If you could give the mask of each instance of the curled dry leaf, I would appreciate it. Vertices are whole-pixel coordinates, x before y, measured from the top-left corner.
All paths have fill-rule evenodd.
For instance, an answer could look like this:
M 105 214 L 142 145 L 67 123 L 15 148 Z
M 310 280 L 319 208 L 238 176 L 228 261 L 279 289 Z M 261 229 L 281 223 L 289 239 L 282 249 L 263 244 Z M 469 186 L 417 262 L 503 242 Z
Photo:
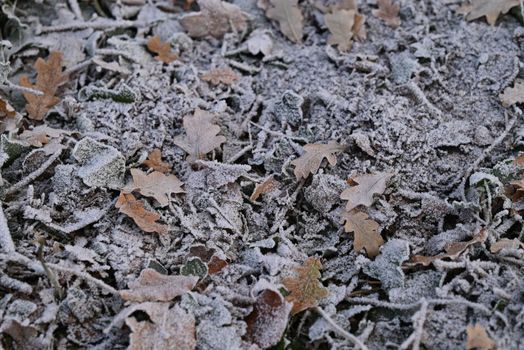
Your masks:
M 326 25 L 331 33 L 328 39 L 328 44 L 333 45 L 337 45 L 340 51 L 348 51 L 352 46 L 353 29 L 355 17 L 355 10 L 339 10 L 324 16 Z
M 183 125 L 186 132 L 186 136 L 176 136 L 173 142 L 182 149 L 187 152 L 192 160 L 204 158 L 206 154 L 212 151 L 226 141 L 225 136 L 217 136 L 220 131 L 220 127 L 212 122 L 214 115 L 210 113 L 197 108 L 195 111 L 193 116 L 184 116 Z
M 345 146 L 339 144 L 331 140 L 328 144 L 306 144 L 304 147 L 305 153 L 301 156 L 290 163 L 295 166 L 294 173 L 298 181 L 299 179 L 306 178 L 311 174 L 315 174 L 318 170 L 323 159 L 326 158 L 332 166 L 336 165 L 337 160 L 335 154 L 344 150 Z
M 398 27 L 401 22 L 399 16 L 400 5 L 397 3 L 395 3 L 391 0 L 378 0 L 377 4 L 379 8 L 372 11 L 373 15 L 381 19 L 385 22 L 392 27 Z
M 203 80 L 209 82 L 214 85 L 218 85 L 222 83 L 222 84 L 229 85 L 233 84 L 238 79 L 238 75 L 229 67 L 225 67 L 221 68 L 213 69 L 212 70 L 202 75 L 201 78 Z
M 328 289 L 324 287 L 320 281 L 322 264 L 319 259 L 309 257 L 303 265 L 295 269 L 296 275 L 295 277 L 287 277 L 283 279 L 283 284 L 290 293 L 285 299 L 289 302 L 293 303 L 291 314 L 294 315 L 309 308 L 316 306 L 321 298 L 327 297 L 329 293 Z
M 161 301 L 165 302 L 173 300 L 174 298 L 184 294 L 194 288 L 199 278 L 196 276 L 186 276 L 166 275 L 162 274 L 151 268 L 147 268 L 142 270 L 137 280 L 129 283 L 129 289 L 119 291 L 122 298 L 127 301 L 139 302 L 152 301 Z
M 0 99 L 0 133 L 7 131 L 12 131 L 16 130 L 18 124 L 22 118 L 9 103 L 9 102 L 1 98 Z
M 508 12 L 512 8 L 520 5 L 520 0 L 471 0 L 469 4 L 463 6 L 460 10 L 461 12 L 466 13 L 466 20 L 471 21 L 485 16 L 488 23 L 493 26 L 496 22 L 499 16 Z
M 132 194 L 126 194 L 122 192 L 119 197 L 114 207 L 119 208 L 119 212 L 125 214 L 131 218 L 139 228 L 146 232 L 155 232 L 161 234 L 166 234 L 170 230 L 168 226 L 155 222 L 161 217 L 158 213 L 147 210 L 144 205 L 144 202 L 135 198 Z
M 160 149 L 154 149 L 148 156 L 148 157 L 143 163 L 143 164 L 156 171 L 163 173 L 169 173 L 172 169 L 172 165 L 163 161 L 161 156 L 161 152 Z
M 503 238 L 498 241 L 494 243 L 491 245 L 490 250 L 493 253 L 497 253 L 504 249 L 517 249 L 521 248 L 524 249 L 524 243 L 523 243 L 517 239 L 511 239 Z
M 373 198 L 374 194 L 381 194 L 385 191 L 387 183 L 394 174 L 382 172 L 383 173 L 361 175 L 350 180 L 358 184 L 345 190 L 341 193 L 340 198 L 347 201 L 346 209 L 348 212 L 360 205 L 369 206 L 373 203 Z
M 364 248 L 369 257 L 374 257 L 378 255 L 380 246 L 384 245 L 384 241 L 378 231 L 380 225 L 370 218 L 366 213 L 354 210 L 350 211 L 343 211 L 342 218 L 345 222 L 344 228 L 346 232 L 354 232 L 354 237 L 353 247 L 356 252 L 358 252 Z
M 296 43 L 300 43 L 302 41 L 303 31 L 303 16 L 299 7 L 298 6 L 298 0 L 269 0 L 271 5 L 266 11 L 266 16 L 278 22 L 281 32 L 290 40 Z
M 182 193 L 186 192 L 182 188 L 183 183 L 174 175 L 165 175 L 162 173 L 157 171 L 147 174 L 139 169 L 130 169 L 133 180 L 133 182 L 123 188 L 123 193 L 129 193 L 136 191 L 145 196 L 154 198 L 163 207 L 169 205 L 170 194 Z
M 28 113 L 29 118 L 36 120 L 43 120 L 46 114 L 50 108 L 57 104 L 60 100 L 56 95 L 58 88 L 66 82 L 68 78 L 62 71 L 62 55 L 60 52 L 52 51 L 46 63 L 42 58 L 38 58 L 34 66 L 37 73 L 37 77 L 36 84 L 31 84 L 27 76 L 20 77 L 20 85 L 37 90 L 42 91 L 43 95 L 38 96 L 30 93 L 22 93 L 27 101 L 26 109 Z
M 156 54 L 155 59 L 162 62 L 167 64 L 174 61 L 179 57 L 174 53 L 172 52 L 171 45 L 168 43 L 162 42 L 159 36 L 153 36 L 147 41 L 147 45 L 148 50 Z
M 514 87 L 507 87 L 499 97 L 501 101 L 503 106 L 507 108 L 517 103 L 524 103 L 524 81 L 520 80 L 515 82 Z
M 281 183 L 276 180 L 275 180 L 273 175 L 270 175 L 269 177 L 265 179 L 262 183 L 256 185 L 254 190 L 251 196 L 250 195 L 250 200 L 255 201 L 263 194 L 268 193 L 272 191 L 277 188 L 280 184 Z
M 492 350 L 496 349 L 496 344 L 488 335 L 485 329 L 482 325 L 478 323 L 474 325 L 468 325 L 466 330 L 467 334 L 467 347 L 466 345 L 467 350 Z

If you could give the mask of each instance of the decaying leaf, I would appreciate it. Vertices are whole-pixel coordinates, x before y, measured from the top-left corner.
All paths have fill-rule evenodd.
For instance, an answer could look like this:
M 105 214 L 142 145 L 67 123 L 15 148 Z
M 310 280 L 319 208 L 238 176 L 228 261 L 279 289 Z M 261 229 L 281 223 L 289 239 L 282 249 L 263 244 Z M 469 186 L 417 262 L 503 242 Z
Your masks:
M 381 19 L 385 22 L 392 27 L 398 27 L 401 22 L 399 16 L 400 5 L 397 3 L 395 3 L 391 0 L 377 0 L 378 8 L 372 11 L 373 15 Z
M 38 58 L 34 66 L 37 73 L 37 77 L 36 84 L 31 84 L 27 76 L 20 77 L 20 85 L 41 91 L 45 94 L 39 96 L 29 93 L 22 93 L 27 101 L 26 109 L 28 113 L 29 118 L 36 120 L 43 120 L 49 109 L 58 103 L 61 100 L 55 96 L 59 87 L 67 81 L 68 77 L 62 73 L 62 55 L 60 52 L 52 51 L 46 63 L 42 58 Z
M 148 50 L 156 54 L 155 59 L 162 62 L 167 64 L 174 61 L 179 57 L 174 53 L 172 52 L 171 45 L 168 43 L 162 42 L 159 36 L 152 36 L 147 42 L 147 46 Z
M 524 103 L 524 81 L 520 80 L 517 80 L 513 87 L 507 87 L 499 96 L 503 106 L 507 108 L 517 103 Z
M 232 31 L 243 32 L 248 29 L 248 16 L 236 5 L 218 0 L 197 0 L 201 12 L 191 13 L 184 16 L 179 20 L 183 28 L 188 32 L 189 36 L 197 38 L 208 36 L 212 36 L 216 38 L 222 38 L 228 32 Z
M 512 8 L 520 5 L 520 0 L 471 0 L 469 4 L 464 5 L 460 10 L 461 12 L 466 13 L 466 20 L 471 21 L 485 16 L 487 21 L 491 25 L 495 25 L 498 18 L 501 14 L 505 14 Z
M 496 242 L 491 245 L 490 250 L 493 253 L 497 253 L 504 249 L 517 249 L 521 248 L 524 249 L 524 243 L 515 238 L 516 239 L 512 239 L 502 238 Z
M 123 188 L 123 193 L 130 193 L 137 190 L 142 195 L 154 198 L 163 207 L 167 206 L 169 203 L 170 194 L 182 193 L 186 192 L 182 188 L 183 183 L 174 175 L 165 175 L 162 173 L 157 171 L 147 174 L 139 169 L 132 169 L 130 170 L 133 180 L 133 182 Z
M 233 84 L 238 79 L 238 75 L 229 67 L 225 67 L 221 68 L 217 68 L 210 71 L 202 75 L 201 78 L 202 80 L 207 81 L 214 85 L 218 85 L 222 83 L 222 84 L 229 85 Z
M 468 325 L 466 330 L 467 334 L 467 347 L 466 345 L 467 350 L 492 350 L 496 349 L 496 343 L 490 338 L 485 329 L 482 325 L 478 323 L 474 325 Z
M 324 16 L 326 25 L 331 33 L 330 37 L 328 39 L 328 44 L 333 45 L 337 45 L 340 51 L 348 51 L 352 46 L 353 28 L 355 16 L 355 10 L 339 10 Z
M 309 308 L 316 306 L 321 298 L 327 297 L 329 293 L 328 289 L 324 287 L 320 281 L 322 264 L 319 259 L 309 257 L 303 265 L 295 269 L 296 277 L 287 277 L 283 279 L 283 284 L 290 293 L 286 298 L 287 301 L 293 303 L 291 314 L 294 315 Z
M 378 231 L 380 225 L 370 218 L 366 213 L 354 210 L 350 211 L 343 211 L 342 218 L 345 222 L 344 228 L 346 232 L 354 232 L 354 238 L 353 247 L 356 252 L 358 252 L 365 248 L 368 257 L 374 257 L 378 255 L 380 246 L 384 245 L 384 241 Z
M 217 136 L 220 131 L 220 127 L 212 122 L 214 115 L 210 113 L 197 108 L 195 111 L 193 116 L 184 116 L 183 125 L 186 132 L 186 136 L 178 136 L 174 138 L 174 143 L 188 153 L 192 160 L 204 158 L 206 154 L 212 151 L 226 141 L 225 136 Z
M 275 180 L 273 175 L 270 175 L 269 177 L 265 179 L 262 183 L 256 185 L 254 190 L 251 196 L 250 195 L 250 200 L 255 201 L 263 194 L 268 193 L 272 191 L 277 188 L 280 184 L 277 180 Z
M 148 156 L 148 157 L 143 163 L 143 164 L 156 171 L 163 173 L 169 173 L 172 169 L 172 165 L 163 161 L 162 158 L 160 149 L 154 149 Z
M 298 0 L 269 0 L 271 5 L 266 11 L 266 16 L 278 22 L 281 32 L 290 40 L 296 43 L 300 43 L 302 41 L 303 31 L 303 16 L 299 7 L 298 6 Z
M 170 230 L 168 226 L 155 222 L 161 217 L 158 213 L 147 210 L 144 205 L 144 202 L 135 198 L 132 194 L 126 194 L 122 192 L 119 197 L 115 205 L 116 208 L 118 208 L 120 213 L 123 213 L 133 219 L 137 226 L 146 232 L 155 232 L 161 234 L 166 234 Z
M 22 118 L 9 103 L 9 102 L 1 98 L 0 99 L 0 133 L 3 133 L 5 131 L 11 131 L 16 130 L 18 124 Z
M 394 174 L 382 172 L 382 173 L 362 175 L 351 179 L 352 182 L 356 182 L 358 184 L 345 190 L 341 193 L 340 198 L 347 201 L 346 209 L 348 212 L 360 205 L 369 206 L 373 203 L 373 194 L 382 194 L 385 190 L 388 181 Z
M 344 150 L 345 146 L 339 144 L 331 140 L 328 144 L 306 144 L 304 147 L 305 153 L 301 156 L 290 163 L 295 166 L 294 173 L 298 181 L 299 179 L 306 178 L 311 174 L 315 174 L 318 170 L 323 159 L 326 158 L 332 166 L 336 165 L 337 160 L 335 154 Z
M 137 280 L 129 283 L 129 289 L 119 291 L 122 298 L 127 301 L 139 302 L 152 301 L 162 301 L 166 302 L 172 300 L 176 297 L 184 294 L 192 289 L 197 283 L 199 278 L 196 276 L 188 276 L 166 275 L 162 274 L 151 268 L 147 268 L 142 270 Z
M 228 266 L 228 264 L 226 260 L 224 260 L 216 255 L 213 255 L 207 264 L 208 268 L 208 272 L 210 275 L 215 274 L 219 272 L 223 269 Z

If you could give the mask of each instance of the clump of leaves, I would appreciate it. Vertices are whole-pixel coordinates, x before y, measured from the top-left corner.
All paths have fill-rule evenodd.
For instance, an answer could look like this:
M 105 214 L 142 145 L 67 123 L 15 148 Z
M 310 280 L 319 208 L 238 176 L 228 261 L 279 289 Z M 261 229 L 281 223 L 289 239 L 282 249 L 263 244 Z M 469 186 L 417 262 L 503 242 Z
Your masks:
M 202 80 L 209 82 L 213 85 L 217 85 L 221 84 L 230 85 L 234 83 L 234 82 L 238 80 L 238 75 L 229 67 L 219 68 L 213 69 L 206 73 L 201 76 Z
M 384 245 L 384 241 L 378 231 L 379 224 L 370 218 L 368 214 L 355 210 L 350 211 L 352 212 L 344 211 L 341 218 L 345 221 L 345 232 L 354 232 L 354 238 L 353 247 L 357 252 L 364 248 L 369 257 L 374 257 L 378 255 L 380 246 Z
M 471 21 L 485 16 L 488 23 L 493 26 L 496 22 L 498 18 L 501 14 L 505 14 L 511 9 L 521 4 L 520 0 L 471 0 L 470 3 L 462 6 L 459 11 L 466 14 L 466 20 Z
M 266 16 L 278 22 L 281 32 L 290 40 L 296 43 L 300 43 L 302 41 L 303 31 L 303 16 L 299 7 L 298 6 L 298 0 L 269 0 L 270 6 L 266 9 Z
M 293 315 L 310 308 L 316 306 L 321 298 L 327 297 L 329 293 L 328 289 L 324 287 L 320 281 L 322 265 L 319 259 L 311 257 L 309 257 L 302 266 L 295 268 L 296 276 L 294 277 L 287 277 L 283 279 L 283 284 L 290 293 L 286 298 L 287 301 L 293 303 L 291 314 Z
M 294 173 L 298 181 L 299 179 L 306 178 L 311 174 L 315 174 L 320 167 L 322 161 L 325 157 L 332 166 L 336 165 L 337 159 L 335 154 L 344 150 L 345 146 L 339 144 L 331 140 L 328 144 L 306 144 L 304 147 L 305 153 L 301 156 L 290 163 L 295 166 Z
M 519 80 L 515 82 L 514 87 L 507 87 L 499 96 L 504 107 L 509 107 L 517 103 L 524 103 L 524 81 Z
M 172 165 L 163 161 L 162 158 L 160 149 L 154 149 L 148 156 L 148 157 L 143 163 L 143 164 L 152 169 L 159 172 L 164 173 L 169 173 L 172 169 Z
M 390 26 L 395 28 L 400 25 L 401 21 L 398 15 L 399 14 L 400 6 L 398 3 L 395 3 L 391 0 L 377 0 L 378 8 L 372 11 L 373 15 L 381 19 L 385 22 Z
M 145 208 L 144 202 L 135 198 L 131 193 L 127 194 L 122 192 L 119 197 L 114 207 L 119 208 L 119 212 L 125 214 L 131 218 L 132 218 L 139 228 L 146 232 L 155 232 L 161 234 L 166 234 L 170 230 L 168 226 L 155 222 L 160 219 L 160 215 Z
M 148 50 L 158 55 L 154 57 L 157 60 L 167 64 L 174 61 L 179 57 L 174 53 L 172 52 L 171 45 L 168 43 L 162 42 L 159 36 L 153 36 L 147 41 L 147 45 Z
M 58 88 L 68 80 L 68 76 L 63 74 L 62 69 L 62 53 L 55 51 L 51 52 L 47 62 L 39 57 L 34 65 L 34 67 L 37 72 L 37 79 L 35 84 L 31 84 L 27 76 L 20 77 L 20 85 L 43 92 L 43 95 L 37 95 L 30 93 L 22 93 L 27 102 L 26 108 L 29 118 L 36 120 L 43 120 L 50 108 L 57 104 L 60 100 L 56 95 Z
M 485 329 L 482 325 L 478 323 L 474 325 L 468 325 L 466 329 L 467 337 L 467 347 L 466 345 L 467 350 L 471 350 L 475 349 L 480 350 L 493 350 L 497 347 L 495 342 L 490 338 Z
M 132 183 L 123 188 L 123 193 L 130 193 L 137 190 L 142 195 L 154 198 L 163 208 L 169 204 L 169 198 L 171 194 L 182 193 L 186 192 L 182 188 L 183 183 L 174 175 L 165 175 L 162 173 L 157 171 L 147 174 L 139 169 L 131 169 L 131 174 L 133 179 Z
M 372 174 L 368 174 L 352 178 L 350 182 L 357 184 L 345 190 L 341 193 L 340 198 L 347 201 L 346 209 L 348 212 L 360 205 L 369 206 L 373 203 L 374 197 L 373 199 L 374 194 L 381 194 L 385 191 L 387 183 L 394 174 L 383 172 L 382 173 Z

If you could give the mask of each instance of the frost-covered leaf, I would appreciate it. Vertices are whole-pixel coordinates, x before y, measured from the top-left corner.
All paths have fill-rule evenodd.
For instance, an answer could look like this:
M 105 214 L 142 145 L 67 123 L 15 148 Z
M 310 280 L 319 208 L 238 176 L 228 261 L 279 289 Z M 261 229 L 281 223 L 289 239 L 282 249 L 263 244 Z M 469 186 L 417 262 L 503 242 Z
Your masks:
M 271 5 L 266 11 L 266 16 L 278 22 L 282 33 L 290 40 L 296 43 L 300 43 L 302 41 L 303 31 L 303 16 L 299 7 L 298 6 L 298 0 L 269 0 Z
M 299 179 L 306 178 L 311 174 L 315 174 L 318 170 L 323 159 L 326 158 L 332 166 L 336 165 L 337 160 L 335 154 L 344 150 L 345 146 L 339 144 L 331 140 L 328 144 L 308 144 L 304 146 L 305 153 L 303 155 L 291 162 L 291 164 L 295 166 L 294 173 L 298 181 Z
M 369 206 L 373 203 L 373 194 L 382 194 L 385 190 L 388 181 L 394 174 L 382 172 L 382 173 L 362 175 L 351 179 L 352 181 L 357 183 L 357 185 L 344 190 L 340 196 L 340 199 L 347 200 L 346 211 L 350 211 L 360 205 Z
M 497 347 L 495 342 L 490 338 L 485 329 L 481 324 L 478 323 L 474 325 L 468 325 L 466 330 L 467 334 L 467 347 L 466 345 L 467 350 L 493 350 Z
M 524 103 L 524 81 L 519 80 L 515 82 L 514 87 L 507 87 L 499 96 L 504 107 L 509 107 L 517 103 Z
M 277 180 L 275 180 L 273 175 L 270 175 L 269 177 L 265 179 L 262 183 L 258 184 L 256 184 L 255 188 L 251 196 L 250 195 L 250 200 L 255 201 L 263 194 L 268 193 L 276 189 L 280 184 Z
M 340 51 L 348 51 L 352 46 L 353 28 L 355 17 L 355 10 L 339 10 L 332 13 L 324 15 L 326 25 L 331 33 L 328 39 L 328 44 L 333 45 L 337 45 Z
M 208 268 L 206 264 L 198 257 L 190 257 L 186 262 L 181 268 L 180 273 L 185 276 L 196 276 L 202 279 L 206 277 L 208 273 Z
M 123 213 L 133 219 L 133 220 L 139 228 L 146 232 L 155 232 L 161 234 L 166 234 L 170 230 L 168 226 L 155 222 L 161 217 L 158 213 L 147 210 L 144 205 L 144 202 L 135 198 L 132 194 L 121 193 L 115 205 L 116 208 L 118 208 L 120 213 Z
M 148 156 L 148 158 L 142 163 L 152 169 L 162 173 L 169 173 L 172 169 L 172 165 L 163 161 L 160 149 L 154 149 Z
M 342 218 L 345 222 L 344 228 L 346 232 L 354 232 L 354 241 L 353 246 L 355 251 L 358 252 L 364 248 L 369 257 L 374 257 L 378 254 L 380 246 L 384 243 L 384 241 L 378 231 L 379 224 L 370 218 L 366 213 L 354 210 L 350 211 L 343 211 Z
M 253 55 L 257 55 L 257 54 L 261 53 L 265 56 L 269 56 L 272 52 L 273 48 L 273 40 L 269 34 L 265 31 L 257 29 L 251 33 L 249 38 L 246 43 L 248 51 Z
M 154 198 L 163 207 L 168 206 L 171 194 L 182 193 L 186 192 L 182 188 L 183 183 L 174 175 L 165 175 L 162 173 L 157 171 L 147 174 L 141 170 L 136 168 L 130 170 L 133 179 L 132 183 L 123 188 L 123 193 L 129 193 L 136 191 L 145 196 Z
M 397 288 L 404 287 L 405 275 L 401 267 L 402 263 L 409 259 L 409 244 L 406 240 L 396 239 L 392 239 L 387 242 L 384 245 L 381 249 L 380 255 L 373 261 L 363 267 L 363 272 L 369 276 L 378 279 L 381 283 L 381 287 L 387 291 Z
M 201 78 L 203 80 L 209 82 L 213 85 L 217 85 L 221 84 L 230 85 L 234 83 L 238 79 L 238 75 L 229 67 L 224 67 L 222 68 L 217 68 L 210 71 L 202 75 Z
M 174 61 L 179 57 L 174 53 L 172 52 L 171 45 L 168 43 L 162 42 L 159 36 L 152 36 L 147 42 L 147 46 L 148 50 L 156 54 L 155 59 L 162 62 L 167 64 Z
M 55 139 L 60 137 L 63 135 L 68 135 L 72 133 L 65 130 L 52 128 L 45 125 L 41 125 L 32 129 L 24 130 L 21 134 L 16 137 L 16 142 L 26 146 L 41 147 L 49 143 L 51 139 Z
M 17 113 L 15 109 L 11 106 L 7 100 L 0 98 L 0 133 L 3 133 L 5 131 L 12 131 L 16 130 L 18 124 L 22 118 L 19 113 Z
M 392 27 L 398 27 L 401 22 L 399 16 L 400 5 L 397 3 L 393 3 L 392 0 L 377 0 L 378 9 L 372 11 L 373 15 L 383 20 Z
M 296 277 L 287 277 L 283 279 L 283 284 L 290 293 L 286 298 L 287 301 L 293 303 L 293 307 L 291 313 L 293 315 L 312 307 L 316 306 L 321 298 L 327 297 L 329 293 L 327 288 L 324 287 L 320 281 L 322 264 L 319 259 L 309 257 L 303 265 L 295 269 Z
M 146 269 L 142 270 L 137 280 L 129 283 L 129 289 L 125 290 L 120 290 L 120 294 L 123 299 L 127 301 L 141 302 L 148 301 L 171 301 L 176 297 L 184 294 L 192 289 L 197 283 L 199 278 L 196 276 L 187 276 L 165 275 L 161 274 L 155 270 L 147 267 Z
M 463 6 L 461 10 L 466 13 L 466 19 L 469 21 L 477 19 L 485 16 L 487 21 L 491 25 L 495 25 L 496 22 L 499 16 L 508 12 L 512 8 L 520 5 L 520 0 L 471 0 L 469 5 Z
M 178 136 L 174 138 L 173 142 L 178 146 L 188 153 L 191 159 L 199 159 L 204 158 L 206 154 L 212 151 L 226 141 L 226 137 L 217 135 L 220 131 L 220 127 L 212 122 L 214 115 L 210 113 L 197 108 L 194 112 L 194 116 L 184 116 L 183 125 L 186 132 L 186 136 Z

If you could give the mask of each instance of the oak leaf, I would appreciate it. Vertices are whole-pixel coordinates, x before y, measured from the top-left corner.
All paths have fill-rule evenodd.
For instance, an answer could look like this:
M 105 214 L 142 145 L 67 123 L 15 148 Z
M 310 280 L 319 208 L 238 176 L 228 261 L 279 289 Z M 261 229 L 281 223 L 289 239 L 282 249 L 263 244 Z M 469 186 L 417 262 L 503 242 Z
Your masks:
M 294 315 L 309 308 L 316 306 L 321 298 L 327 297 L 329 293 L 328 289 L 324 287 L 320 281 L 322 264 L 319 259 L 309 257 L 303 265 L 295 269 L 296 277 L 287 277 L 283 279 L 283 284 L 290 293 L 286 298 L 287 301 L 293 303 L 291 314 Z
M 171 45 L 165 42 L 162 42 L 159 36 L 153 36 L 147 41 L 147 45 L 148 50 L 152 52 L 158 54 L 154 58 L 159 61 L 168 64 L 176 60 L 179 57 L 174 53 L 172 52 Z
M 499 97 L 501 101 L 503 106 L 507 108 L 517 103 L 524 103 L 524 81 L 519 80 L 515 82 L 514 87 L 507 87 Z
M 326 158 L 332 166 L 336 165 L 337 159 L 335 154 L 344 150 L 345 146 L 339 144 L 331 140 L 328 144 L 307 144 L 303 147 L 305 151 L 303 155 L 291 162 L 291 164 L 295 166 L 294 173 L 298 181 L 299 179 L 306 178 L 311 174 L 315 174 L 318 170 L 323 159 Z
M 195 276 L 164 275 L 151 268 L 147 268 L 142 270 L 137 280 L 129 283 L 129 289 L 119 291 L 120 296 L 127 301 L 139 302 L 152 301 L 160 301 L 165 302 L 170 301 L 179 296 L 180 296 L 193 289 L 199 278 Z
M 221 129 L 218 125 L 211 123 L 215 115 L 197 108 L 195 111 L 193 116 L 184 116 L 183 125 L 186 132 L 186 136 L 182 136 L 180 135 L 174 138 L 173 142 L 178 146 L 188 153 L 192 160 L 204 158 L 206 154 L 212 151 L 226 141 L 225 136 L 217 136 Z
M 346 232 L 354 232 L 354 238 L 353 247 L 356 252 L 358 252 L 365 248 L 368 257 L 374 257 L 378 255 L 380 246 L 384 245 L 384 241 L 378 231 L 379 227 L 379 224 L 370 218 L 366 213 L 354 210 L 350 211 L 343 211 L 342 218 L 345 222 L 344 228 Z
M 467 347 L 466 345 L 467 350 L 474 350 L 472 349 L 481 350 L 492 350 L 496 348 L 496 343 L 490 338 L 485 329 L 482 325 L 478 323 L 474 325 L 468 325 L 466 329 L 467 335 Z
M 201 78 L 203 80 L 209 82 L 214 85 L 218 85 L 222 83 L 222 84 L 229 85 L 233 84 L 238 79 L 238 75 L 229 67 L 225 67 L 219 68 L 214 69 L 202 75 Z
M 38 58 L 34 66 L 37 73 L 37 79 L 34 85 L 30 83 L 27 76 L 20 77 L 20 85 L 43 92 L 43 95 L 39 96 L 31 93 L 22 93 L 27 101 L 26 109 L 28 113 L 29 118 L 36 120 L 43 120 L 46 114 L 50 108 L 57 104 L 60 100 L 56 95 L 58 88 L 66 82 L 68 78 L 62 71 L 62 54 L 56 51 L 52 51 L 46 63 L 42 58 Z
M 182 188 L 183 183 L 174 175 L 165 175 L 162 173 L 157 171 L 147 174 L 139 169 L 130 169 L 133 180 L 133 182 L 123 188 L 123 193 L 129 193 L 136 191 L 145 196 L 154 198 L 163 207 L 169 205 L 170 194 L 182 193 L 186 192 Z
M 170 230 L 168 226 L 155 222 L 161 217 L 158 213 L 147 210 L 144 205 L 144 202 L 135 198 L 132 194 L 126 194 L 122 192 L 119 197 L 114 207 L 119 208 L 119 212 L 125 214 L 133 219 L 133 220 L 139 228 L 146 232 L 155 232 L 161 234 L 166 234 Z
M 505 14 L 512 8 L 520 5 L 520 0 L 471 0 L 469 5 L 466 5 L 461 8 L 460 11 L 466 13 L 466 20 L 471 21 L 485 16 L 488 23 L 493 26 L 496 22 L 498 18 L 501 14 Z
M 162 158 L 160 149 L 154 149 L 148 156 L 148 158 L 142 163 L 145 165 L 149 167 L 150 168 L 163 173 L 169 173 L 172 169 L 172 165 L 163 161 Z
M 277 180 L 275 180 L 273 175 L 270 175 L 269 177 L 265 179 L 262 183 L 258 184 L 256 184 L 255 188 L 250 198 L 251 201 L 255 201 L 263 194 L 268 193 L 272 191 L 277 188 L 280 184 Z
M 299 7 L 298 6 L 298 0 L 269 0 L 271 5 L 266 11 L 266 16 L 278 22 L 281 32 L 290 40 L 296 43 L 300 43 L 302 41 L 303 31 L 303 16 Z
M 360 205 L 369 206 L 373 203 L 373 194 L 382 194 L 385 190 L 388 181 L 394 174 L 382 172 L 382 173 L 363 175 L 350 179 L 358 184 L 345 190 L 341 193 L 340 198 L 347 201 L 346 209 L 348 212 Z
M 328 45 L 337 45 L 340 51 L 348 51 L 352 46 L 353 29 L 355 17 L 355 10 L 339 10 L 330 14 L 326 14 L 324 18 L 326 25 L 331 33 L 330 37 L 328 39 Z
M 385 22 L 392 27 L 398 27 L 401 22 L 399 16 L 400 5 L 397 3 L 395 3 L 391 0 L 378 0 L 377 5 L 378 3 L 378 9 L 373 10 L 372 13 L 375 16 L 381 19 Z

